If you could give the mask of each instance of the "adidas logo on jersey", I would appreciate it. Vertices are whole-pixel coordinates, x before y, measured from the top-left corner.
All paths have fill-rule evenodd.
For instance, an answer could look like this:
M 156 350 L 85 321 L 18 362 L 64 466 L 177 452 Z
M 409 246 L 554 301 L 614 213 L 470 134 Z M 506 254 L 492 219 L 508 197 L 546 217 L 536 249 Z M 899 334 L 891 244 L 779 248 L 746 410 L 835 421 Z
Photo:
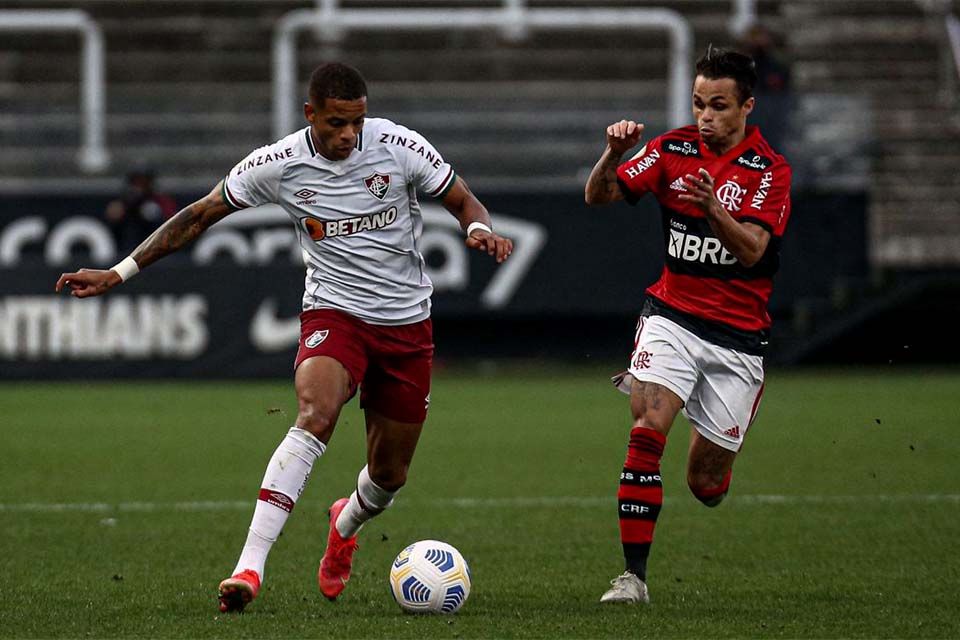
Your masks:
M 687 190 L 682 177 L 679 177 L 673 181 L 670 185 L 670 189 L 686 192 Z
M 740 438 L 741 435 L 740 430 L 738 425 L 736 425 L 722 432 L 724 436 L 725 435 L 734 438 Z

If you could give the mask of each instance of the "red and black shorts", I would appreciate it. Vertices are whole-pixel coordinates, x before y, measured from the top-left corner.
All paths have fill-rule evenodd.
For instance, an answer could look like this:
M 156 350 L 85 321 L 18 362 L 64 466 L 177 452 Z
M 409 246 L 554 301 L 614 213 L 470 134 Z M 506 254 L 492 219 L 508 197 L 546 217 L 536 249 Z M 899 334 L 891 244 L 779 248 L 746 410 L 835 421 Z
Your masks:
M 390 326 L 368 324 L 340 310 L 308 310 L 301 314 L 301 336 L 295 364 L 295 369 L 306 359 L 317 356 L 327 356 L 340 362 L 351 376 L 350 397 L 354 395 L 359 385 L 361 407 L 370 408 L 394 420 L 411 423 L 421 423 L 425 420 L 429 403 L 430 381 L 434 349 L 431 318 L 413 324 Z

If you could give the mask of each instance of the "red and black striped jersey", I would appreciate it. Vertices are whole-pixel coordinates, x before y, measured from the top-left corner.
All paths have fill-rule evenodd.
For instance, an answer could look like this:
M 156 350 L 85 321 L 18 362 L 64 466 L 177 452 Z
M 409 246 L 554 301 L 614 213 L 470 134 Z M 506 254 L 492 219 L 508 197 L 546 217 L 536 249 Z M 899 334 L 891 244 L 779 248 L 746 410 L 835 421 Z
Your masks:
M 748 126 L 742 142 L 721 156 L 714 155 L 702 142 L 697 127 L 692 125 L 668 132 L 648 142 L 640 152 L 617 169 L 618 181 L 627 201 L 634 205 L 645 193 L 652 193 L 660 204 L 666 253 L 665 265 L 660 279 L 646 290 L 651 299 L 647 312 L 670 317 L 703 338 L 718 344 L 750 353 L 763 354 L 768 339 L 770 323 L 767 307 L 774 275 L 778 268 L 781 239 L 790 214 L 791 168 L 784 158 L 773 150 L 756 127 Z M 702 209 L 678 198 L 685 192 L 684 175 L 697 175 L 700 168 L 706 169 L 714 179 L 717 198 L 734 219 L 759 225 L 771 233 L 771 238 L 763 257 L 753 266 L 745 267 L 732 256 L 715 236 Z

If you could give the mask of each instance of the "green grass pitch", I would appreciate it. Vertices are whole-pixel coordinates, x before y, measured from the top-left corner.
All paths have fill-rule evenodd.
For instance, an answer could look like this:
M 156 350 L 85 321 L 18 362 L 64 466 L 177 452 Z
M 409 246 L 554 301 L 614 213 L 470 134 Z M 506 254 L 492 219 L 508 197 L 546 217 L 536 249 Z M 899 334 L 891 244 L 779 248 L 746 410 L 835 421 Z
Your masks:
M 959 637 L 960 567 L 960 373 L 940 371 L 771 371 L 759 417 L 734 472 L 731 497 L 715 510 L 700 506 L 685 487 L 684 464 L 689 427 L 681 420 L 674 426 L 663 465 L 665 501 L 649 567 L 651 606 L 599 606 L 597 599 L 621 568 L 615 494 L 630 424 L 626 398 L 608 386 L 605 370 L 534 369 L 479 373 L 444 369 L 435 375 L 431 413 L 409 479 L 395 506 L 362 531 L 354 577 L 340 600 L 330 604 L 317 592 L 316 568 L 325 543 L 327 505 L 350 492 L 363 461 L 363 418 L 354 401 L 344 412 L 337 432 L 271 555 L 261 596 L 241 616 L 218 613 L 215 587 L 232 569 L 246 532 L 264 466 L 297 411 L 291 383 L 0 384 L 0 638 L 211 638 L 363 638 Z M 391 599 L 387 579 L 390 561 L 407 543 L 424 538 L 443 539 L 459 547 L 472 567 L 474 591 L 458 615 L 442 617 L 404 615 Z

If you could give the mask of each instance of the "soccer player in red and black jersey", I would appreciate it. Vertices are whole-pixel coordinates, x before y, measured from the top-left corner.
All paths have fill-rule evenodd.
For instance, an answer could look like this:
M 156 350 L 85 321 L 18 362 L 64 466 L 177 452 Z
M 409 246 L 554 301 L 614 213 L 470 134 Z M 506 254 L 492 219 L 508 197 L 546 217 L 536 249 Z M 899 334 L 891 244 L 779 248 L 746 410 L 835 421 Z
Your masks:
M 686 478 L 693 495 L 707 506 L 717 506 L 729 489 L 733 463 L 757 409 L 763 389 L 763 355 L 768 342 L 770 322 L 766 307 L 779 261 L 779 246 L 790 212 L 791 168 L 770 146 L 757 128 L 745 124 L 756 100 L 751 94 L 757 78 L 752 59 L 736 51 L 712 48 L 697 62 L 691 101 L 696 124 L 670 131 L 648 142 L 636 155 L 623 163 L 622 156 L 640 142 L 644 125 L 627 119 L 606 127 L 607 147 L 588 179 L 584 193 L 587 204 L 606 204 L 624 199 L 634 205 L 643 195 L 651 192 L 660 204 L 666 255 L 661 278 L 648 289 L 628 370 L 613 379 L 619 388 L 629 394 L 633 423 L 618 493 L 618 506 L 625 570 L 602 597 L 600 602 L 648 602 L 646 567 L 656 521 L 662 505 L 660 463 L 669 430 L 681 409 L 692 425 Z

